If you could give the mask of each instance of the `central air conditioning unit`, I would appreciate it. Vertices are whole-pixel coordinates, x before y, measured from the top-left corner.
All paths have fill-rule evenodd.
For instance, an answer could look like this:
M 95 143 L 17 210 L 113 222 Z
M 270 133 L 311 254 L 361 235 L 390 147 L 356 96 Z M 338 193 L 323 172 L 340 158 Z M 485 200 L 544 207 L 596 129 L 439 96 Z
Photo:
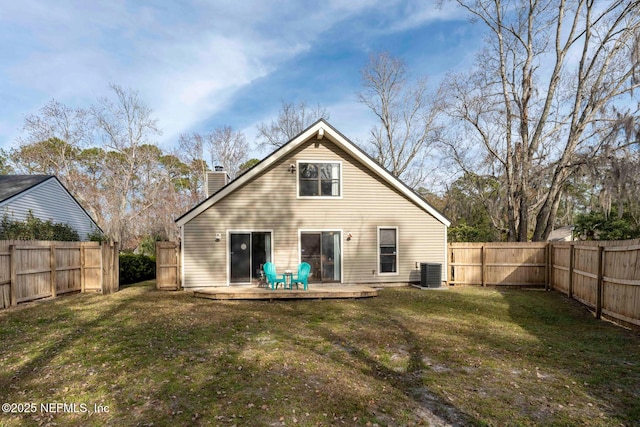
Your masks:
M 420 287 L 431 288 L 437 288 L 441 287 L 442 280 L 441 276 L 442 272 L 442 264 L 432 263 L 421 263 L 420 266 L 421 273 L 420 282 Z

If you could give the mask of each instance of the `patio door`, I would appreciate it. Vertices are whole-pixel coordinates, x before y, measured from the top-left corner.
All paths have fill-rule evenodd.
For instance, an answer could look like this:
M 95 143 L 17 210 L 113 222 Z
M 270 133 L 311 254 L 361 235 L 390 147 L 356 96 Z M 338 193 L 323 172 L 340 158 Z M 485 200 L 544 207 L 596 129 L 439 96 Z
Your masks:
M 259 279 L 262 266 L 267 262 L 271 260 L 271 232 L 230 232 L 230 284 L 247 284 Z
M 341 278 L 341 233 L 338 231 L 323 231 L 319 232 L 301 232 L 301 262 L 308 262 L 311 266 L 311 275 L 309 280 L 313 282 L 340 282 Z

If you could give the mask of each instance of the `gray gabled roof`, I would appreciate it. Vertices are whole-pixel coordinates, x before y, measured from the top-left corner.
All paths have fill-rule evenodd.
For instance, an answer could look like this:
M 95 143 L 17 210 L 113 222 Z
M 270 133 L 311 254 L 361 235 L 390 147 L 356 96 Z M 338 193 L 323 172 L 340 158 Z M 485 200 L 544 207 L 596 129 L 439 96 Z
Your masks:
M 21 193 L 53 177 L 52 175 L 0 175 L 0 203 Z
M 62 191 L 66 192 L 77 206 L 91 221 L 100 232 L 104 231 L 102 230 L 91 216 L 69 191 L 60 181 L 55 175 L 0 175 L 0 205 L 6 204 L 12 202 L 11 199 L 51 179 L 55 181 L 60 187 Z

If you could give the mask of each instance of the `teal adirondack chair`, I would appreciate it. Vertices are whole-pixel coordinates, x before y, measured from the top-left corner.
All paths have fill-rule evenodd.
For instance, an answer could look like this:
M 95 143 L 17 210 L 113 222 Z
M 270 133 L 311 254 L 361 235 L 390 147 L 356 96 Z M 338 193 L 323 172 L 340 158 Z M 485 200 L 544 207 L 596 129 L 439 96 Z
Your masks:
M 292 278 L 292 287 L 295 283 L 297 289 L 299 284 L 303 284 L 304 290 L 308 290 L 308 278 L 310 273 L 311 267 L 309 263 L 303 262 L 298 267 L 298 274 Z
M 263 269 L 268 283 L 271 289 L 277 289 L 279 283 L 282 283 L 283 287 L 285 287 L 286 283 L 284 275 L 278 275 L 276 272 L 276 268 L 274 264 L 270 262 L 264 263 Z

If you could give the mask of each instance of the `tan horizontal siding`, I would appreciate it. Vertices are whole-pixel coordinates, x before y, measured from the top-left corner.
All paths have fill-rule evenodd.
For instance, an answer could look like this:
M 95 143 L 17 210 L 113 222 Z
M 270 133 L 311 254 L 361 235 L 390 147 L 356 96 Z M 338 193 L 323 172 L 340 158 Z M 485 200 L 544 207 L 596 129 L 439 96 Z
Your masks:
M 184 253 L 185 287 L 218 286 L 227 284 L 227 230 L 273 230 L 274 260 L 278 271 L 296 268 L 299 261 L 298 230 L 342 230 L 343 283 L 391 283 L 418 280 L 415 262 L 445 262 L 445 238 L 446 228 L 442 223 L 409 200 L 329 141 L 325 139 L 318 143 L 314 141 L 304 144 L 273 167 L 198 216 L 184 226 Z M 342 199 L 297 199 L 297 174 L 290 174 L 288 167 L 300 160 L 328 161 L 342 161 Z M 381 276 L 371 273 L 378 270 L 377 245 L 377 226 L 397 226 L 399 231 L 399 275 Z M 214 242 L 215 233 L 223 235 L 221 242 Z M 352 233 L 354 239 L 346 241 L 347 233 Z M 443 281 L 446 276 L 443 268 Z

